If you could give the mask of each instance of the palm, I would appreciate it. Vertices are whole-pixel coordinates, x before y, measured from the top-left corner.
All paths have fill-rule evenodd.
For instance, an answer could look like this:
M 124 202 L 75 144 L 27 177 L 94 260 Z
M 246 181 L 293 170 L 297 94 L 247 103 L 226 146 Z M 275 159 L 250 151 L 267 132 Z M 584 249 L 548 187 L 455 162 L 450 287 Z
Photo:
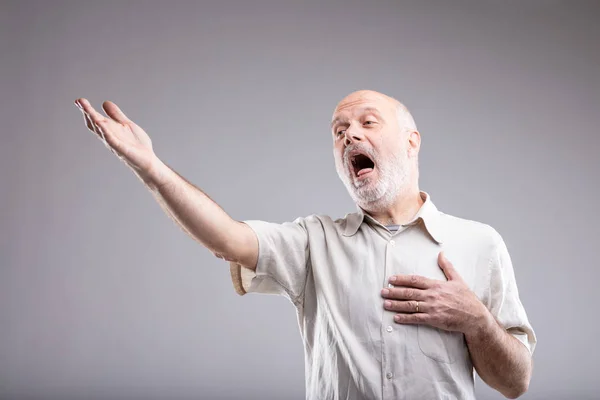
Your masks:
M 137 172 L 140 173 L 148 172 L 155 157 L 152 146 L 152 142 L 150 138 L 142 128 L 127 118 L 117 105 L 111 102 L 107 101 L 103 103 L 103 108 L 109 118 L 105 117 L 94 109 L 86 99 L 79 99 L 75 102 L 81 104 L 80 108 L 84 114 L 85 121 L 88 128 L 97 135 L 111 151 Z
M 136 124 L 132 122 L 128 123 L 122 123 L 111 120 L 106 120 L 106 128 L 103 127 L 104 131 L 104 136 L 109 145 L 121 156 L 137 165 L 143 162 L 145 157 L 152 152 L 152 144 L 150 139 L 146 132 Z

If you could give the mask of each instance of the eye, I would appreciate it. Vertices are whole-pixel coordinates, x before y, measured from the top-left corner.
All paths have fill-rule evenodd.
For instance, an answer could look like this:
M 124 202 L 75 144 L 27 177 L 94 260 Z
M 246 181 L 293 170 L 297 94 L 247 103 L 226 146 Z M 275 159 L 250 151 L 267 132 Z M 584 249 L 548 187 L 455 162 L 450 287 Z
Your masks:
M 337 137 L 338 136 L 342 135 L 340 134 L 345 134 L 345 130 L 343 129 L 339 130 L 336 132 Z
M 375 121 L 373 121 L 367 120 L 369 121 L 365 121 L 364 124 L 365 125 L 371 125 L 375 124 Z

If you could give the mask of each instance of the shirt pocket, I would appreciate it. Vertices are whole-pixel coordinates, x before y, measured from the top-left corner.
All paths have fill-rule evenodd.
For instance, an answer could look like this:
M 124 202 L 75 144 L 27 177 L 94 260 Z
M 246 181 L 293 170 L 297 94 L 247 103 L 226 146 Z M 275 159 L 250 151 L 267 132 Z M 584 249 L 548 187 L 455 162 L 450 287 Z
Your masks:
M 425 325 L 418 325 L 418 330 L 417 334 L 419 347 L 423 354 L 436 361 L 444 363 L 453 363 L 457 360 L 463 357 L 466 345 L 463 333 L 454 331 L 447 331 L 437 328 Z
M 463 332 L 447 331 L 427 325 L 419 324 L 417 327 L 418 344 L 422 353 L 433 360 L 443 363 L 452 363 L 464 357 L 465 352 L 467 350 Z M 415 261 L 416 268 L 414 272 L 418 275 L 441 281 L 448 281 L 437 261 L 438 255 L 442 248 L 436 244 L 428 243 L 422 249 L 419 259 Z M 452 249 L 444 249 L 449 260 L 455 265 L 462 265 L 463 260 L 455 259 Z

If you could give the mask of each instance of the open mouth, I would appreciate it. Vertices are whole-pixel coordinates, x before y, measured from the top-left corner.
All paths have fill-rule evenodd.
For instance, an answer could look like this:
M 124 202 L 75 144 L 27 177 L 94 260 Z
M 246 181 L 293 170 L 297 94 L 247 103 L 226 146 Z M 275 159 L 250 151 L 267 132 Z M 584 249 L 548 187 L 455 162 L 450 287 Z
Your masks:
M 355 177 L 359 177 L 373 171 L 375 165 L 373 161 L 369 157 L 361 153 L 359 153 L 354 155 L 350 158 L 354 173 Z

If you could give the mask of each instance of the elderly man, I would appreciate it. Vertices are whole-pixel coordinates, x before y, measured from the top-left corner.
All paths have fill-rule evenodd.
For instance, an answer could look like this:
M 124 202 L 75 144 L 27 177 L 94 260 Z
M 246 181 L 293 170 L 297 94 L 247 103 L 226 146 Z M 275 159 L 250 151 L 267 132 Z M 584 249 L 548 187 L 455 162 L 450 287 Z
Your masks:
M 438 212 L 428 193 L 418 190 L 418 159 L 421 137 L 408 110 L 396 100 L 375 91 L 358 91 L 347 96 L 337 105 L 330 125 L 337 171 L 357 206 L 357 211 L 337 220 L 319 214 L 280 224 L 254 220 L 241 222 L 233 220 L 210 198 L 163 163 L 153 152 L 150 137 L 112 102 L 102 104 L 108 118 L 99 113 L 84 99 L 75 100 L 83 113 L 87 126 L 146 184 L 164 209 L 184 230 L 219 257 L 229 261 L 234 285 L 239 294 L 254 292 L 284 295 L 295 305 L 305 349 L 306 393 L 307 399 L 474 399 L 474 368 L 485 382 L 511 399 L 527 391 L 532 369 L 532 357 L 536 338 L 518 294 L 512 263 L 503 239 L 491 226 Z

